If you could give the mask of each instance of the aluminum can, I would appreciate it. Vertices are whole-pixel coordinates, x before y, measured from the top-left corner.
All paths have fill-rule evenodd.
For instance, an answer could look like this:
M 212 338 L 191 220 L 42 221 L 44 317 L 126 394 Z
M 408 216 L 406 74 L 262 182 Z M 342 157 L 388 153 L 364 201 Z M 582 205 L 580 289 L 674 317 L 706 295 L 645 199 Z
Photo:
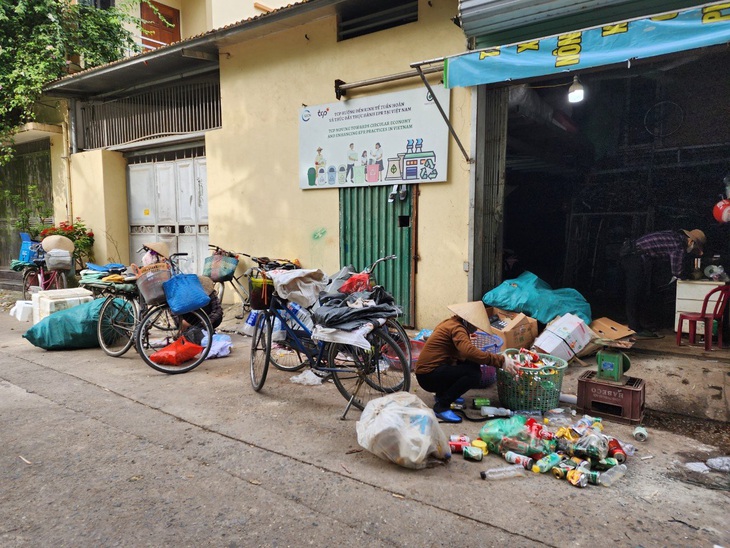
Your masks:
M 585 473 L 588 479 L 588 483 L 592 485 L 599 485 L 600 472 L 596 471 L 587 471 Z
M 561 462 L 555 466 L 551 469 L 552 474 L 558 479 L 566 479 L 568 471 L 576 469 L 575 463 L 569 460 Z
M 465 459 L 477 461 L 481 461 L 483 457 L 483 451 L 478 447 L 468 445 L 463 447 L 463 455 Z
M 627 457 L 625 452 L 621 446 L 618 440 L 611 438 L 608 445 L 608 456 L 616 459 L 616 461 L 620 464 L 625 462 Z
M 588 478 L 586 474 L 578 469 L 567 471 L 566 478 L 572 485 L 582 488 L 588 484 Z
M 525 455 L 522 455 L 512 451 L 508 451 L 503 455 L 506 461 L 512 464 L 521 464 L 526 470 L 531 470 L 534 463 L 533 459 Z
M 641 427 L 642 426 L 638 426 L 634 429 L 633 433 L 633 437 L 638 441 L 643 442 L 647 441 L 648 437 L 648 433 L 645 428 Z

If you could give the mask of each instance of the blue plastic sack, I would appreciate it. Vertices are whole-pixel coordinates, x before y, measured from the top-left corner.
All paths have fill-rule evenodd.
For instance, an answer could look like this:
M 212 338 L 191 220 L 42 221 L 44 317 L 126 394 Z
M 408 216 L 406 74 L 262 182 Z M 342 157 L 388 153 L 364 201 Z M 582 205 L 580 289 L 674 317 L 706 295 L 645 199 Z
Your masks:
M 179 274 L 162 283 L 162 285 L 166 300 L 171 311 L 176 315 L 185 314 L 204 307 L 208 305 L 210 301 L 210 297 L 205 291 L 196 274 Z
M 26 332 L 23 337 L 35 346 L 48 350 L 60 350 L 98 347 L 97 326 L 101 308 L 106 299 L 95 299 L 95 300 L 53 313 L 40 321 Z
M 577 290 L 570 288 L 553 289 L 544 281 L 531 272 L 525 271 L 515 279 L 507 280 L 484 295 L 482 300 L 485 305 L 500 308 L 508 311 L 521 312 L 543 323 L 547 324 L 557 316 L 561 316 L 567 313 L 571 313 L 582 319 L 587 325 L 591 323 L 591 306 Z

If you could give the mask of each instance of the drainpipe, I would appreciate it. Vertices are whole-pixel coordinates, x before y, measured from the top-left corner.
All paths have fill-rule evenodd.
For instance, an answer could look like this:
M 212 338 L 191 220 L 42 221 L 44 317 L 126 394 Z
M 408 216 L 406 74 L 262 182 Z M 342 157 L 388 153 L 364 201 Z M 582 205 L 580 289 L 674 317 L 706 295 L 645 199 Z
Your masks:
M 73 221 L 73 202 L 71 184 L 71 179 L 70 156 L 78 152 L 76 137 L 76 99 L 70 99 L 68 107 L 69 119 L 69 124 L 64 123 L 64 150 L 66 161 L 66 168 L 67 212 L 69 222 Z

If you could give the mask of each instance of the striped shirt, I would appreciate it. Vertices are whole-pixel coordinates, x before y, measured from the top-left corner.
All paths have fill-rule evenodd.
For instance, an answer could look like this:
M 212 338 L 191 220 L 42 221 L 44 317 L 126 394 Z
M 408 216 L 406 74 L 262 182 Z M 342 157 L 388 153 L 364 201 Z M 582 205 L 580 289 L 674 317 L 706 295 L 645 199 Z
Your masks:
M 683 273 L 683 259 L 687 251 L 687 237 L 683 232 L 673 231 L 661 231 L 647 234 L 639 238 L 635 242 L 635 248 L 638 253 L 645 257 L 654 258 L 668 258 L 670 262 L 671 272 L 674 277 L 681 278 Z

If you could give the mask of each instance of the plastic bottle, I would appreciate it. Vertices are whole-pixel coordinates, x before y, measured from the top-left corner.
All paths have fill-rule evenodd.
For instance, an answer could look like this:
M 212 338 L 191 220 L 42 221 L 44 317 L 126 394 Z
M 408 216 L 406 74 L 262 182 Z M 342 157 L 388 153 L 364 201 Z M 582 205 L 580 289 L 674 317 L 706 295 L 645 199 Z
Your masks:
M 485 417 L 510 417 L 514 414 L 511 410 L 504 408 L 500 408 L 489 406 L 481 406 L 481 415 Z
M 601 473 L 598 479 L 598 483 L 603 486 L 609 487 L 625 475 L 628 467 L 624 464 L 619 464 Z
M 485 480 L 494 480 L 523 477 L 527 477 L 528 473 L 526 469 L 521 465 L 518 464 L 514 465 L 491 469 L 480 472 L 480 477 Z
M 563 455 L 556 453 L 550 453 L 537 461 L 532 468 L 533 473 L 545 473 L 558 464 L 564 459 Z
M 244 335 L 252 336 L 259 312 L 258 310 L 252 310 L 248 316 L 244 325 L 242 331 Z

